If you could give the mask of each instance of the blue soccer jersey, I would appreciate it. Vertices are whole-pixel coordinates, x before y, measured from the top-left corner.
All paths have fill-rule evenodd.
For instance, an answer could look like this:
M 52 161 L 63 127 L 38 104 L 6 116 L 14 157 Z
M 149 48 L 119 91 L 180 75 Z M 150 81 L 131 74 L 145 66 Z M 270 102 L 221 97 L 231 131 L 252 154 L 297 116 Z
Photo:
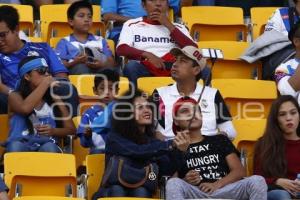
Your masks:
M 21 60 L 28 56 L 40 56 L 44 58 L 47 62 L 49 66 L 49 70 L 52 75 L 54 76 L 59 73 L 68 73 L 68 70 L 66 68 L 59 59 L 58 57 L 52 49 L 47 43 L 35 43 L 27 42 L 29 43 L 25 43 L 22 49 L 16 52 L 9 54 L 1 54 L 0 52 L 0 74 L 3 85 L 4 84 L 11 88 L 15 88 L 16 83 L 20 78 L 18 72 L 18 65 Z

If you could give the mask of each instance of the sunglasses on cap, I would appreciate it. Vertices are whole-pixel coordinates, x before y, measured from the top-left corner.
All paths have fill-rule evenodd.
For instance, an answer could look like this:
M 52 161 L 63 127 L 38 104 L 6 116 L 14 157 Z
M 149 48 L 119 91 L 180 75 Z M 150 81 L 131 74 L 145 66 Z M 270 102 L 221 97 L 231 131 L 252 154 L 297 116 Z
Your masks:
M 36 71 L 37 72 L 41 75 L 43 75 L 47 73 L 49 73 L 49 71 L 48 67 L 40 67 L 42 68 L 38 68 L 31 71 Z

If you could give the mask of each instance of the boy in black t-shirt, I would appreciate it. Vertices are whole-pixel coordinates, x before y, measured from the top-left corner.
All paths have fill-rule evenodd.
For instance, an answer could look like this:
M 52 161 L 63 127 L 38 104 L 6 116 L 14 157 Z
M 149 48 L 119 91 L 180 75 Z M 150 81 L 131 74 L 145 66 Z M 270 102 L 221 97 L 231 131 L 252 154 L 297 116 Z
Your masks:
M 196 100 L 189 97 L 182 97 L 173 105 L 173 133 L 184 132 L 190 136 L 191 143 L 185 155 L 177 161 L 178 168 L 177 171 L 178 178 L 171 178 L 168 182 L 166 188 L 166 197 L 173 200 L 191 198 L 219 198 L 242 199 L 258 199 L 262 200 L 267 199 L 267 187 L 264 179 L 260 176 L 253 176 L 242 179 L 246 174 L 238 156 L 238 152 L 227 137 L 223 135 L 207 136 L 201 135 L 201 131 L 202 121 L 200 108 Z M 193 115 L 195 110 L 195 115 Z

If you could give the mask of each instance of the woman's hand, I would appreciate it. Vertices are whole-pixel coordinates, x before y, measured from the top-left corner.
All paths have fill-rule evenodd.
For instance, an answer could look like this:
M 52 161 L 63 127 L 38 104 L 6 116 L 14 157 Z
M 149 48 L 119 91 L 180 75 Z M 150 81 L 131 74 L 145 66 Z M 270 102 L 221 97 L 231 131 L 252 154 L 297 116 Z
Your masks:
M 190 170 L 185 176 L 184 179 L 186 182 L 192 185 L 199 185 L 202 179 L 199 173 L 200 172 L 198 172 L 194 170 Z
M 218 181 L 217 181 L 213 183 L 202 183 L 199 185 L 199 189 L 204 192 L 210 194 L 211 194 L 215 191 L 221 187 L 218 183 Z
M 280 178 L 276 180 L 275 184 L 281 186 L 283 188 L 287 191 L 294 196 L 296 195 L 296 192 L 300 192 L 300 186 L 299 181 L 291 180 L 283 178 Z
M 43 83 L 47 85 L 48 87 L 52 86 L 50 87 L 58 86 L 59 84 L 60 83 L 56 80 L 55 79 L 55 78 L 50 75 L 46 76 L 44 76 L 42 82 Z
M 188 133 L 190 131 L 187 130 L 183 131 L 177 132 L 177 134 L 174 139 L 173 142 L 177 148 L 178 149 L 183 152 L 187 151 L 188 148 L 190 144 L 190 137 Z
M 53 134 L 53 128 L 48 124 L 42 124 L 44 125 L 40 125 L 36 126 L 36 131 L 37 129 L 38 134 L 48 136 L 52 136 Z

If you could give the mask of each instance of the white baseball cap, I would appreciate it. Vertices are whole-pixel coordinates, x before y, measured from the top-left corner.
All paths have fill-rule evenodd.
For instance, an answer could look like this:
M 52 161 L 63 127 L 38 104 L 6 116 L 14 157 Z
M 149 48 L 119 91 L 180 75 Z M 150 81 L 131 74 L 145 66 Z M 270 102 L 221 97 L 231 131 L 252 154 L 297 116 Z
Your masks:
M 203 58 L 201 49 L 199 49 L 193 46 L 185 46 L 185 47 L 181 49 L 179 48 L 175 48 L 171 49 L 170 53 L 176 57 L 177 56 L 183 54 L 189 58 L 197 62 L 202 70 L 206 65 L 206 60 L 207 59 Z

